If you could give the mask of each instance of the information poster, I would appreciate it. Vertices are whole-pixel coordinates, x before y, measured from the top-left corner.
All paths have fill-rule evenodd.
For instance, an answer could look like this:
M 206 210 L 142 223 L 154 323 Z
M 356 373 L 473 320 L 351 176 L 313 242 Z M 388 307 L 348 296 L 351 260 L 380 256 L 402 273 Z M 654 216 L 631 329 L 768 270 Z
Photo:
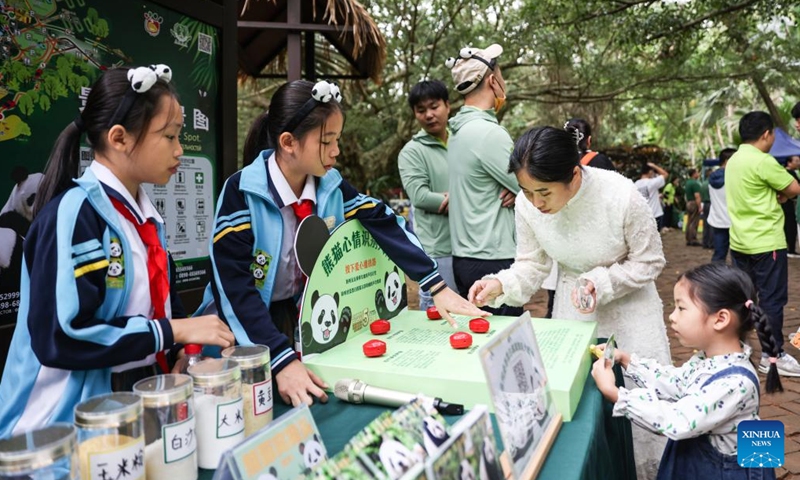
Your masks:
M 32 218 L 29 208 L 54 141 L 64 127 L 71 122 L 85 105 L 91 86 L 104 70 L 120 66 L 138 66 L 162 63 L 170 66 L 173 72 L 172 82 L 178 90 L 185 120 L 181 141 L 185 154 L 182 167 L 186 190 L 179 189 L 175 178 L 162 190 L 153 189 L 153 197 L 164 198 L 165 218 L 171 229 L 169 246 L 178 264 L 180 289 L 204 285 L 209 277 L 207 215 L 213 214 L 214 171 L 219 150 L 217 143 L 219 47 L 220 41 L 218 28 L 147 1 L 63 0 L 0 0 L 0 165 L 0 249 L 0 325 L 14 322 L 18 305 L 21 244 Z M 82 160 L 90 161 L 88 149 Z

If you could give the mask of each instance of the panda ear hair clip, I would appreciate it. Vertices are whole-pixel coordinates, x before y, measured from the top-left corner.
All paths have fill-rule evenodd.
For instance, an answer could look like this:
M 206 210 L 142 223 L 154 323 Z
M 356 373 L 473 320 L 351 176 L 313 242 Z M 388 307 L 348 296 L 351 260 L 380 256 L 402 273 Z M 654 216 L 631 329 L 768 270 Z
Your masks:
M 172 71 L 169 66 L 162 64 L 155 64 L 145 67 L 138 67 L 129 69 L 127 73 L 127 78 L 132 88 L 126 92 L 117 108 L 109 121 L 108 128 L 110 128 L 117 124 L 121 124 L 124 120 L 131 108 L 138 95 L 147 92 L 160 80 L 169 83 L 172 77 Z

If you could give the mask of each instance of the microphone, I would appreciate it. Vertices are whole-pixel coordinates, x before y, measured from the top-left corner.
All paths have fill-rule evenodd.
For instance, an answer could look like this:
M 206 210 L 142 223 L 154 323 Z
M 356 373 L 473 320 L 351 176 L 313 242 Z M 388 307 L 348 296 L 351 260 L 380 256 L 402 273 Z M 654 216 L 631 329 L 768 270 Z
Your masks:
M 391 407 L 399 407 L 422 395 L 417 395 L 368 385 L 360 380 L 343 378 L 336 382 L 334 390 L 334 394 L 338 399 L 349 403 L 358 404 L 366 403 Z M 461 415 L 465 412 L 463 405 L 445 402 L 440 398 L 433 398 L 433 406 L 441 413 L 451 415 Z

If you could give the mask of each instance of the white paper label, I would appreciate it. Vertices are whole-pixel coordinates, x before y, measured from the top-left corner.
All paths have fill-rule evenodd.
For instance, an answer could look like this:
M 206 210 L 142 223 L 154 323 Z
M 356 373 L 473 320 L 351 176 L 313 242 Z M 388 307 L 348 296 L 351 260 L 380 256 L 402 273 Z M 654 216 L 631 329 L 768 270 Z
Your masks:
M 91 479 L 106 480 L 121 478 L 128 480 L 136 480 L 145 478 L 144 454 L 144 439 L 142 436 L 139 441 L 132 442 L 127 446 L 115 451 L 90 454 L 90 475 Z
M 272 383 L 271 378 L 259 383 L 253 384 L 253 407 L 255 416 L 265 414 L 271 411 L 273 407 L 272 390 Z
M 193 416 L 183 422 L 162 426 L 162 437 L 165 463 L 169 464 L 183 459 L 195 452 L 197 444 L 195 426 L 195 417 Z
M 226 438 L 238 434 L 244 430 L 243 401 L 241 397 L 231 403 L 217 404 L 217 438 Z

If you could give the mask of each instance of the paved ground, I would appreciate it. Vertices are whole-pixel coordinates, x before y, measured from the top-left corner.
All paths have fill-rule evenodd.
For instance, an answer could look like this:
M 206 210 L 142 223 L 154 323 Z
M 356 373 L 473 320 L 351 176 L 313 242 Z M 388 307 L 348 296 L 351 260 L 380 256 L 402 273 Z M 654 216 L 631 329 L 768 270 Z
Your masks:
M 762 382 L 762 391 L 760 415 L 762 419 L 781 420 L 785 426 L 785 467 L 776 470 L 779 479 L 800 479 L 800 378 L 792 378 L 782 377 L 784 392 L 767 396 L 763 391 L 764 375 L 759 374 Z M 694 247 L 687 247 L 682 233 L 677 231 L 671 231 L 662 236 L 667 265 L 657 282 L 658 290 L 664 303 L 664 319 L 668 324 L 668 316 L 673 307 L 673 298 L 672 289 L 679 274 L 688 268 L 710 261 L 712 251 Z M 785 310 L 784 335 L 797 331 L 800 324 L 800 259 L 789 259 L 789 302 Z M 670 333 L 671 350 L 674 363 L 681 364 L 691 357 L 692 350 L 681 346 L 675 337 Z M 534 297 L 528 308 L 534 316 L 543 316 L 546 311 L 546 294 L 539 292 Z M 416 285 L 409 281 L 409 301 L 411 309 L 417 307 Z M 754 332 L 749 342 L 754 349 L 753 358 L 756 362 L 760 356 L 760 348 Z M 786 340 L 787 351 L 800 359 L 800 352 L 789 344 Z

